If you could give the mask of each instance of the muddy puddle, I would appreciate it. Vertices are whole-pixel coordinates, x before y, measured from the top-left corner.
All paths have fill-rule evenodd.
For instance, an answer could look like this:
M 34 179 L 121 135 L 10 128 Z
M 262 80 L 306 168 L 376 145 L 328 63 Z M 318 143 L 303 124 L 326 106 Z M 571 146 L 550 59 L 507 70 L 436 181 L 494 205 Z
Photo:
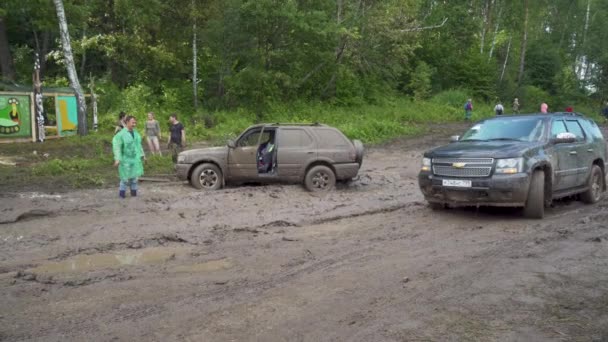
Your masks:
M 123 251 L 112 253 L 102 253 L 87 255 L 78 255 L 65 260 L 46 263 L 27 271 L 39 274 L 75 273 L 80 272 L 88 272 L 102 269 L 154 264 L 160 264 L 172 259 L 179 253 L 184 251 L 167 248 L 148 248 L 148 249 L 133 251 Z
M 134 266 L 155 265 L 160 265 L 177 258 L 187 258 L 190 250 L 182 248 L 176 248 L 157 247 L 138 250 L 129 250 L 110 253 L 101 253 L 86 255 L 79 255 L 60 261 L 45 263 L 39 266 L 27 270 L 27 273 L 52 275 L 65 274 L 73 274 L 91 272 L 100 270 Z M 176 266 L 170 266 L 166 270 L 171 273 L 192 273 L 211 272 L 231 269 L 234 265 L 233 261 L 227 258 L 193 263 L 190 261 L 181 260 Z
M 219 260 L 214 260 L 188 265 L 180 265 L 169 269 L 170 272 L 183 273 L 190 273 L 211 272 L 225 270 L 232 268 L 235 264 L 229 259 L 221 259 Z

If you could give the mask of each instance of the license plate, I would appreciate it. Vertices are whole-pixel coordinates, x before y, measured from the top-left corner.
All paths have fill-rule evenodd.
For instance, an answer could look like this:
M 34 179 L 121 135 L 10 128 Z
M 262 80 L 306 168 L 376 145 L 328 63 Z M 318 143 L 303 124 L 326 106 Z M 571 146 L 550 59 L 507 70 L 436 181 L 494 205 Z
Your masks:
M 445 179 L 441 181 L 443 186 L 454 187 L 465 187 L 467 188 L 472 187 L 472 182 L 469 180 L 449 180 Z

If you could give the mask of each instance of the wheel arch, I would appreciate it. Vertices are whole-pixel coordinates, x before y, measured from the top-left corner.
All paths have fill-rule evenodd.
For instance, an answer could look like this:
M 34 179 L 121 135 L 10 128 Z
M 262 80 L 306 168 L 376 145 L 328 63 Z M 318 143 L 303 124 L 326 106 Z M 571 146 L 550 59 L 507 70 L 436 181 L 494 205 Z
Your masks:
M 306 166 L 305 171 L 302 177 L 302 181 L 303 181 L 311 168 L 321 165 L 329 167 L 337 178 L 337 174 L 335 169 L 333 165 L 330 161 L 322 159 L 320 159 L 318 160 L 313 161 Z
M 535 171 L 542 171 L 545 175 L 544 185 L 545 199 L 545 203 L 549 205 L 552 200 L 553 194 L 553 169 L 550 163 L 546 161 L 542 161 L 534 165 L 531 169 L 530 178 Z

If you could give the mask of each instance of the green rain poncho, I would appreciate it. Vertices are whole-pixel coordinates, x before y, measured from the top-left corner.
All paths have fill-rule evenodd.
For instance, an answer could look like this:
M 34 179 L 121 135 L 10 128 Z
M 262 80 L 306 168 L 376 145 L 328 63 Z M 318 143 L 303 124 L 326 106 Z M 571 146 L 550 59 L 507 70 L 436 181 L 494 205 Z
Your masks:
M 126 127 L 124 128 L 115 135 L 112 142 L 113 148 L 114 160 L 119 160 L 119 176 L 121 180 L 126 180 L 140 177 L 143 173 L 143 169 L 142 158 L 144 154 L 142 146 L 142 139 L 139 133 L 135 130 L 133 130 L 134 135 L 133 137 Z

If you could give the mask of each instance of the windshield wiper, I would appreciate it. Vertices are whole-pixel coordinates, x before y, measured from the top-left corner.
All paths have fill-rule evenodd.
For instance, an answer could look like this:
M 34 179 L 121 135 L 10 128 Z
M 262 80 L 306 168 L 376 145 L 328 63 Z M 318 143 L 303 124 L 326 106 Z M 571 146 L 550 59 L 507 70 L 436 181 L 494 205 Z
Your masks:
M 476 139 L 470 138 L 472 139 L 465 139 L 459 140 L 460 142 L 469 141 L 488 141 L 485 139 Z
M 523 141 L 523 140 L 515 138 L 511 138 L 504 137 L 500 138 L 496 138 L 488 139 L 488 141 Z

